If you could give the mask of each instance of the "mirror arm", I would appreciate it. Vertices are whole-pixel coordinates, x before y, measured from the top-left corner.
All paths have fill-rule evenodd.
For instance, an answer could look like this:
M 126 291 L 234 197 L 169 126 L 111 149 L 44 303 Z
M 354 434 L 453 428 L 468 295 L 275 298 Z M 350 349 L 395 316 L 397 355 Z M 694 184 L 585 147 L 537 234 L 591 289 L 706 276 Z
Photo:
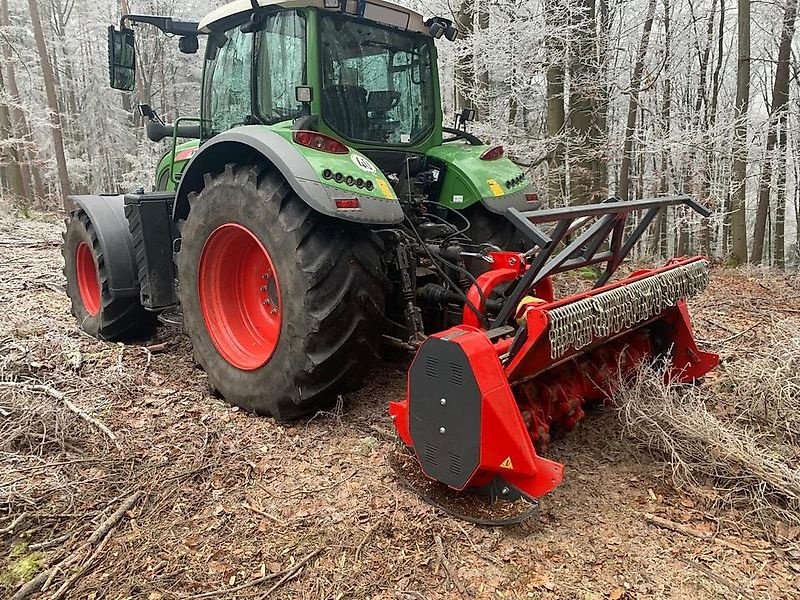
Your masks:
M 198 31 L 199 22 L 174 20 L 170 17 L 147 15 L 124 14 L 120 19 L 120 26 L 123 30 L 126 26 L 126 22 L 130 24 L 148 24 L 153 26 L 167 34 L 173 34 L 179 36 L 193 36 L 202 35 L 203 32 Z

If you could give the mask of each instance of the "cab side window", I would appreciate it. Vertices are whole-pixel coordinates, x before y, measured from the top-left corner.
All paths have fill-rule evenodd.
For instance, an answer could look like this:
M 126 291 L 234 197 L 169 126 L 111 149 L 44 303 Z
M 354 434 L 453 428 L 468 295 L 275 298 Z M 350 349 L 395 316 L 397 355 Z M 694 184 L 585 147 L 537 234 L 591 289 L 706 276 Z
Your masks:
M 205 138 L 238 125 L 247 123 L 252 112 L 252 88 L 251 84 L 252 70 L 253 33 L 244 33 L 237 27 L 213 37 L 207 43 L 215 45 L 215 50 L 208 55 L 205 68 L 205 77 L 203 111 Z

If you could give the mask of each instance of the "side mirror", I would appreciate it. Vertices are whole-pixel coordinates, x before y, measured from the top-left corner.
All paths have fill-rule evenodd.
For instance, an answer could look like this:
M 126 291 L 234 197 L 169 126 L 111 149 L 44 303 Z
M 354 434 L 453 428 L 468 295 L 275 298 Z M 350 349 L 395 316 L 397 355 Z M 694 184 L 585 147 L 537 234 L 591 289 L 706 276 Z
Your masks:
M 429 34 L 436 39 L 440 39 L 445 32 L 446 28 L 447 27 L 438 21 L 434 21 L 429 27 Z
M 108 30 L 108 49 L 110 86 L 114 89 L 126 91 L 133 91 L 135 82 L 135 40 L 133 30 L 125 28 L 118 30 L 112 25 Z
M 179 38 L 179 42 L 178 43 L 180 52 L 186 54 L 195 54 L 198 50 L 199 46 L 199 42 L 197 36 L 184 36 Z

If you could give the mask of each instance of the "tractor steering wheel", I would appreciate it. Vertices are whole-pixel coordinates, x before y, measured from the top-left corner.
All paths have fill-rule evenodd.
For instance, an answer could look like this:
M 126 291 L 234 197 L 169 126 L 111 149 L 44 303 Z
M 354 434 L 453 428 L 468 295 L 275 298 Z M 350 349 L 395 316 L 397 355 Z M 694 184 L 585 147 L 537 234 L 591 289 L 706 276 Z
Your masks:
M 443 139 L 442 143 L 447 143 L 462 139 L 466 140 L 471 145 L 484 145 L 484 142 L 475 136 L 463 130 L 449 127 L 442 127 L 442 131 L 453 135 L 454 137 L 446 139 Z

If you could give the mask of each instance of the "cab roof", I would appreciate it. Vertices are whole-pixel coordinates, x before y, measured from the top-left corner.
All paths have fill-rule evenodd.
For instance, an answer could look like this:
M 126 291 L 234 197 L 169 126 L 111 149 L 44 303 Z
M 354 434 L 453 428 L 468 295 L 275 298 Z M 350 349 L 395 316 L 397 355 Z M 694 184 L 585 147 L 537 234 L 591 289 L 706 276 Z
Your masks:
M 363 17 L 364 19 L 397 28 L 401 30 L 417 32 L 429 35 L 428 27 L 424 24 L 422 16 L 415 11 L 381 0 L 365 0 Z M 250 0 L 236 0 L 212 11 L 199 21 L 198 31 L 202 33 L 209 33 L 219 25 L 229 21 L 230 17 L 252 11 L 254 2 Z M 289 9 L 296 8 L 316 8 L 333 12 L 342 12 L 339 8 L 325 8 L 323 0 L 255 0 L 260 8 L 272 7 Z M 345 14 L 356 15 L 360 2 L 353 0 L 344 0 L 346 4 Z

